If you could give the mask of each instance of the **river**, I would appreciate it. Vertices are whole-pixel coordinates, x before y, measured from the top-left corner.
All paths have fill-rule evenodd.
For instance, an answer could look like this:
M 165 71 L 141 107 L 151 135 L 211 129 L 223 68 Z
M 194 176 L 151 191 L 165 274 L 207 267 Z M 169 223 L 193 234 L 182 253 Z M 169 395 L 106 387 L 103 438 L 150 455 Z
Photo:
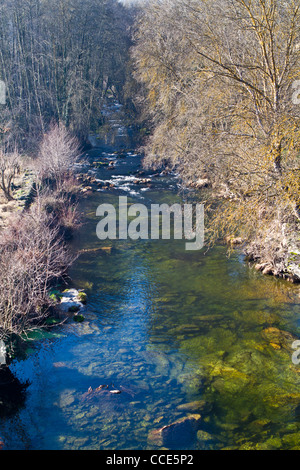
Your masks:
M 115 187 L 96 191 L 82 199 L 79 206 L 84 222 L 72 242 L 73 250 L 87 250 L 109 246 L 112 250 L 88 251 L 80 255 L 70 270 L 71 287 L 85 290 L 88 296 L 84 323 L 71 322 L 32 335 L 25 359 L 13 361 L 9 369 L 21 383 L 28 382 L 24 399 L 11 413 L 0 416 L 0 435 L 7 449 L 103 449 L 158 449 L 166 446 L 171 449 L 300 449 L 300 366 L 293 364 L 291 344 L 300 334 L 299 286 L 258 273 L 248 265 L 238 250 L 228 259 L 225 246 L 219 245 L 210 250 L 186 251 L 183 240 L 129 240 L 99 241 L 96 235 L 96 209 L 100 203 L 111 203 L 117 206 L 119 195 L 127 195 L 129 202 L 146 204 L 181 202 L 183 197 L 175 175 L 144 175 L 151 178 L 151 184 L 134 182 L 141 165 L 141 156 L 128 149 L 122 155 L 113 153 L 121 148 L 119 141 L 91 149 L 85 157 L 90 162 L 114 161 L 114 166 L 86 167 L 94 177 Z M 153 430 L 182 421 L 191 415 L 199 417 L 198 432 L 189 432 L 179 440 L 175 432 L 172 439 L 162 443 L 152 441 Z M 94 390 L 101 385 L 106 385 L 99 393 L 87 393 L 90 387 Z M 122 128 L 118 128 L 117 137 L 122 142 Z M 122 392 L 116 395 L 109 392 L 116 389 Z

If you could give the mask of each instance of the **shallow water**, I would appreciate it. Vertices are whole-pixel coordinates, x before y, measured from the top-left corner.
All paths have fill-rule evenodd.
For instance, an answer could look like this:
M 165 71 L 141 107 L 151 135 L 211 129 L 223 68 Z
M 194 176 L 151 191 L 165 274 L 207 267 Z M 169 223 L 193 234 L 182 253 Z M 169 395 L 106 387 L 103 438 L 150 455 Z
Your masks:
M 148 438 L 151 430 L 170 424 L 191 414 L 201 414 L 200 431 L 190 435 L 187 440 L 169 442 L 169 448 L 184 449 L 300 449 L 300 366 L 293 365 L 291 344 L 300 334 L 299 287 L 271 277 L 265 277 L 250 268 L 238 251 L 228 259 L 224 246 L 218 246 L 209 251 L 187 252 L 183 241 L 99 241 L 96 236 L 96 208 L 102 202 L 118 204 L 118 195 L 128 195 L 131 203 L 143 203 L 180 201 L 176 178 L 161 176 L 152 177 L 152 187 L 135 185 L 129 175 L 140 166 L 140 157 L 128 152 L 124 158 L 116 158 L 116 168 L 112 171 L 107 169 L 95 170 L 97 178 L 115 180 L 116 187 L 109 190 L 96 192 L 81 201 L 80 207 L 85 221 L 73 243 L 74 250 L 112 246 L 112 251 L 82 253 L 71 269 L 72 286 L 87 291 L 88 301 L 83 324 L 71 322 L 35 336 L 24 360 L 12 362 L 11 370 L 21 382 L 29 381 L 25 402 L 10 416 L 1 418 L 0 435 L 7 449 L 149 449 L 157 448 Z M 95 149 L 87 156 L 91 161 L 107 157 L 100 149 Z M 100 385 L 109 386 L 98 393 L 87 394 L 89 387 L 96 388 Z M 122 393 L 113 395 L 110 391 L 118 388 Z M 287 332 L 282 340 L 279 330 Z

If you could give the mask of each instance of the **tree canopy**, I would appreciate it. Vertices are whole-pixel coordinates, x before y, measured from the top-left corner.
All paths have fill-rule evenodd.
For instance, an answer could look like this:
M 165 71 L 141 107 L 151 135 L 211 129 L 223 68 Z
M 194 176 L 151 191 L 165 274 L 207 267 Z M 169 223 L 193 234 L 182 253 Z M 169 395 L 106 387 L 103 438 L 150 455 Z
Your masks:
M 240 234 L 246 238 L 262 238 L 264 246 L 271 232 L 275 235 L 277 251 L 286 238 L 295 237 L 299 229 L 300 211 L 300 167 L 299 163 L 300 143 L 300 108 L 297 99 L 300 88 L 297 84 L 300 72 L 300 0 L 283 1 L 279 0 L 151 0 L 143 9 L 136 27 L 134 54 L 136 76 L 143 86 L 153 132 L 145 147 L 146 165 L 158 165 L 165 160 L 178 169 L 184 180 L 190 183 L 205 178 L 212 186 L 211 196 L 219 196 L 217 205 L 211 206 L 210 224 L 207 228 L 212 238 L 227 234 Z

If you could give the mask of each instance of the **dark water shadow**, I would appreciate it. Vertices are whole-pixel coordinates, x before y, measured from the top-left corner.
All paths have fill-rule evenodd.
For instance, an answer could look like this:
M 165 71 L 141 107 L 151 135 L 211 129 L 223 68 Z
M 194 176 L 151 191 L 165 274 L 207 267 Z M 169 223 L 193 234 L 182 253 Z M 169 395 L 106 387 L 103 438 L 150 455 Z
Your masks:
M 11 371 L 8 366 L 1 366 L 0 369 L 0 418 L 5 418 L 10 417 L 17 413 L 25 404 L 26 398 L 26 390 L 29 385 L 29 382 L 23 383 L 20 382 Z

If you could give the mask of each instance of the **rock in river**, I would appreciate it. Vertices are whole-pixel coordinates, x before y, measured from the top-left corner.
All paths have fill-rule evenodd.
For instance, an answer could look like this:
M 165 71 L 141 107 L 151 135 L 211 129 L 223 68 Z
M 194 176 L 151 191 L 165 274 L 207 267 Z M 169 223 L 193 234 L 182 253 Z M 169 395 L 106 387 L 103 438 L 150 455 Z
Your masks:
M 78 291 L 75 289 L 67 289 L 67 290 L 63 292 L 59 306 L 58 306 L 61 311 L 65 313 L 70 312 L 81 312 L 84 308 L 84 303 L 86 303 L 86 301 L 82 302 L 82 293 Z
M 164 446 L 170 448 L 179 447 L 187 445 L 196 438 L 200 423 L 201 419 L 201 415 L 197 414 L 193 414 L 186 417 L 182 418 L 171 424 L 165 426 L 161 428 L 150 431 L 148 435 L 148 444 L 160 447 Z

